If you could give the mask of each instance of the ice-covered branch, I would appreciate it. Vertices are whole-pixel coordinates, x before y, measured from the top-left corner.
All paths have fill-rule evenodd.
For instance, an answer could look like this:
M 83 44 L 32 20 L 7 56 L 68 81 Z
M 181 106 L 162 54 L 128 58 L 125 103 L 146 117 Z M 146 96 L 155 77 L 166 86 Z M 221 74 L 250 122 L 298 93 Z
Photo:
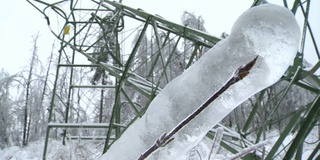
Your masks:
M 255 64 L 258 57 L 257 55 L 253 60 L 246 64 L 241 66 L 234 72 L 233 76 L 229 79 L 225 85 L 224 85 L 217 91 L 208 99 L 196 110 L 181 122 L 172 130 L 167 134 L 165 133 L 158 139 L 156 141 L 152 146 L 139 157 L 138 160 L 142 160 L 146 158 L 151 154 L 157 149 L 160 147 L 163 147 L 169 143 L 174 139 L 173 136 L 175 134 L 180 130 L 188 123 L 192 120 L 197 116 L 206 108 L 217 98 L 225 91 L 231 86 L 246 77 L 249 73 L 251 69 L 254 65 Z
M 229 157 L 226 159 L 233 160 L 238 159 L 252 152 L 253 151 L 258 150 L 258 149 L 267 145 L 270 143 L 269 140 L 265 140 L 267 141 L 263 141 L 257 144 L 251 146 L 244 149 L 240 152 L 236 154 L 231 157 Z
M 221 141 L 223 136 L 223 131 L 224 131 L 222 127 L 218 127 L 213 141 L 212 147 L 210 151 L 208 160 L 210 160 L 211 157 L 213 157 L 213 159 L 218 151 L 220 144 Z

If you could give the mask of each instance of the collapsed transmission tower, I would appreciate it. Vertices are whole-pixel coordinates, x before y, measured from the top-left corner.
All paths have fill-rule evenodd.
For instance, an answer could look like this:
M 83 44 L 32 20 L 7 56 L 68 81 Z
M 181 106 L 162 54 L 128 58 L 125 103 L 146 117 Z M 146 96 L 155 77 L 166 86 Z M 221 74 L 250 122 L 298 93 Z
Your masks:
M 53 90 L 53 96 L 49 112 L 49 122 L 47 128 L 43 158 L 46 159 L 49 138 L 56 127 L 60 129 L 64 145 L 67 138 L 74 139 L 105 139 L 104 153 L 115 139 L 119 138 L 121 134 L 133 121 L 144 113 L 148 105 L 161 89 L 166 84 L 176 75 L 171 68 L 171 63 L 179 58 L 182 71 L 190 66 L 197 58 L 204 48 L 209 48 L 216 44 L 220 39 L 202 32 L 166 20 L 158 16 L 149 14 L 139 9 L 134 9 L 116 2 L 104 1 L 91 1 L 86 3 L 92 8 L 85 8 L 83 3 L 71 0 L 52 3 L 41 1 L 29 2 L 42 13 L 53 35 L 61 42 L 55 80 Z M 111 115 L 107 117 L 103 103 L 105 96 L 101 96 L 99 104 L 93 102 L 93 98 L 88 97 L 85 93 L 94 92 L 98 95 L 103 95 L 107 89 L 113 91 L 113 105 L 108 108 Z M 99 106 L 95 113 L 99 112 L 99 120 L 81 117 L 78 110 L 93 110 Z M 77 73 L 86 68 L 94 73 L 91 79 L 86 82 L 79 80 Z M 129 107 L 134 113 L 129 122 L 122 122 L 122 112 L 126 111 Z M 182 53 L 178 53 L 177 49 L 180 44 L 187 40 L 193 45 Z M 124 43 L 133 33 L 137 34 L 132 48 Z M 58 122 L 56 115 L 57 106 L 63 106 L 63 117 Z M 53 28 L 53 21 L 49 14 L 53 12 L 59 17 L 55 20 L 59 22 L 58 28 Z M 143 52 L 141 46 L 148 36 L 153 38 Z M 93 129 L 104 129 L 104 134 L 97 136 L 89 132 Z M 88 129 L 80 135 L 73 135 L 75 129 Z M 147 51 L 150 53 L 137 61 L 137 56 Z M 64 83 L 67 87 L 66 91 L 61 91 L 59 83 Z M 139 24 L 135 27 L 126 25 L 126 21 Z M 86 121 L 74 121 L 75 115 L 79 119 L 86 119 Z M 143 71 L 138 72 L 142 67 Z M 103 120 L 106 116 L 107 120 Z
M 136 119 L 143 115 L 149 104 L 167 83 L 198 59 L 205 49 L 214 46 L 220 39 L 200 31 L 168 21 L 159 16 L 147 13 L 140 9 L 134 9 L 119 3 L 106 0 L 102 1 L 93 0 L 84 2 L 77 0 L 64 0 L 53 3 L 42 0 L 28 1 L 32 5 L 43 15 L 52 33 L 60 42 L 59 55 L 48 116 L 49 118 L 47 128 L 43 158 L 46 159 L 48 148 L 48 143 L 53 134 L 61 134 L 64 145 L 67 139 L 105 140 L 103 153 L 107 151 L 114 141 L 119 138 L 129 125 Z M 318 93 L 320 81 L 314 74 L 320 66 L 320 60 L 309 71 L 302 70 L 297 77 L 293 78 L 298 66 L 302 65 L 304 43 L 307 28 L 312 34 L 307 17 L 303 30 L 302 48 L 297 55 L 294 65 L 290 67 L 289 72 L 283 79 L 290 82 L 312 92 Z M 181 52 L 177 51 L 180 46 L 187 41 L 193 46 Z M 296 0 L 293 5 L 292 11 L 295 13 L 301 2 Z M 180 69 L 172 69 L 172 63 L 180 64 Z M 133 40 L 133 45 L 126 43 L 128 39 Z M 308 14 L 308 10 L 303 11 L 305 18 Z M 319 56 L 316 44 L 314 42 L 317 55 Z M 131 117 L 123 118 L 130 112 Z M 288 3 L 284 0 L 286 8 Z M 257 1 L 252 5 L 257 5 Z M 152 39 L 147 42 L 147 38 Z

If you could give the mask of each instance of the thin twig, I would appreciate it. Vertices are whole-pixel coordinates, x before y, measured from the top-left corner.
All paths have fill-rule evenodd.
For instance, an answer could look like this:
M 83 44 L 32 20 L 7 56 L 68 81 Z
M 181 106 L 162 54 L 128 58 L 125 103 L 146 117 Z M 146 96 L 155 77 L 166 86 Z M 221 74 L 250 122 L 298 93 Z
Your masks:
M 218 127 L 216 132 L 215 135 L 211 149 L 209 155 L 208 160 L 212 159 L 211 158 L 211 156 L 214 158 L 219 148 L 221 140 L 222 140 L 223 134 L 224 129 L 222 127 Z
M 225 158 L 231 160 L 235 160 L 240 158 L 246 155 L 247 155 L 253 151 L 257 150 L 262 147 L 264 147 L 269 144 L 270 144 L 270 141 L 269 140 L 263 141 L 257 144 L 255 144 L 247 148 L 244 148 L 243 150 L 236 154 L 231 157 Z
M 138 159 L 139 160 L 143 160 L 149 156 L 151 154 L 157 149 L 160 147 L 164 147 L 174 139 L 172 136 L 175 134 L 193 119 L 198 115 L 206 108 L 217 98 L 232 85 L 236 83 L 241 80 L 249 74 L 249 72 L 254 65 L 258 57 L 258 56 L 253 59 L 253 60 L 246 64 L 240 67 L 234 72 L 233 76 L 229 79 L 225 85 L 224 85 L 208 99 L 197 109 L 176 126 L 173 130 L 170 131 L 169 134 L 165 133 L 160 136 L 152 146 L 141 155 Z

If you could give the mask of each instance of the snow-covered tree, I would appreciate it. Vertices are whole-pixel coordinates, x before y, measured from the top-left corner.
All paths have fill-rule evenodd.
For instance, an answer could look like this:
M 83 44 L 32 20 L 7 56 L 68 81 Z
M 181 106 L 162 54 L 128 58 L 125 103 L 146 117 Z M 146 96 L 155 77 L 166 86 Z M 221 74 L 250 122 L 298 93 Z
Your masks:
M 11 125 L 12 127 L 13 120 L 12 116 L 10 116 L 14 113 L 10 111 L 12 104 L 13 103 L 12 96 L 10 93 L 10 88 L 12 87 L 11 85 L 14 80 L 14 76 L 11 76 L 2 69 L 0 72 L 0 149 L 10 145 L 11 137 L 10 135 L 12 131 Z
M 191 57 L 195 57 L 191 60 L 194 61 L 195 61 L 199 59 L 203 54 L 209 50 L 209 48 L 204 47 L 200 47 L 194 42 L 185 39 L 183 45 L 183 49 L 184 63 L 184 67 L 189 67 L 185 65 Z M 181 18 L 181 22 L 184 26 L 192 28 L 203 32 L 207 32 L 204 26 L 205 22 L 202 16 L 197 16 L 193 13 L 186 11 L 184 11 L 182 16 Z M 196 52 L 192 52 L 194 51 L 195 48 L 196 50 Z M 196 55 L 191 55 L 194 54 Z

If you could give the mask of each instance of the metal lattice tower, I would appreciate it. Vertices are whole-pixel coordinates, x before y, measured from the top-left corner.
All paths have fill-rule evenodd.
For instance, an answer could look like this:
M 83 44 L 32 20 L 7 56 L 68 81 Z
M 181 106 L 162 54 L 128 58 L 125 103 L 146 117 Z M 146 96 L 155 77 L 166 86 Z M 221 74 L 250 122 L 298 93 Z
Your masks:
M 180 55 L 181 71 L 187 68 L 199 57 L 205 49 L 213 46 L 221 39 L 200 31 L 168 21 L 159 16 L 147 13 L 140 9 L 134 9 L 117 2 L 95 0 L 83 2 L 78 0 L 60 1 L 53 3 L 40 0 L 32 1 L 27 1 L 43 14 L 52 33 L 60 42 L 59 55 L 53 90 L 53 97 L 50 106 L 45 146 L 43 158 L 45 159 L 48 148 L 49 136 L 58 128 L 62 129 L 63 144 L 67 138 L 73 139 L 100 139 L 105 140 L 104 153 L 111 145 L 134 120 L 143 115 L 149 104 L 161 89 L 166 84 L 176 76 L 170 67 Z M 310 1 L 305 1 L 303 5 L 300 0 L 294 0 L 292 10 L 293 14 L 300 11 L 305 18 L 301 45 L 293 66 L 289 67 L 288 74 L 281 79 L 289 81 L 288 88 L 292 85 L 297 85 L 318 94 L 320 82 L 315 73 L 320 66 L 319 53 L 308 20 Z M 310 70 L 303 70 L 299 69 L 303 61 L 305 39 L 307 33 L 311 34 L 318 61 Z M 105 107 L 107 90 L 112 90 L 109 100 L 112 101 L 112 106 Z M 187 42 L 193 46 L 178 53 L 178 47 Z M 128 110 L 132 112 L 130 120 L 124 122 L 122 117 Z M 149 50 L 150 54 L 137 60 L 143 50 Z M 135 42 L 132 46 L 126 41 L 130 36 L 132 40 L 135 34 Z M 65 116 L 59 118 L 55 116 L 58 109 Z M 92 78 L 82 79 L 78 77 L 90 71 L 87 76 Z M 145 37 L 151 38 L 151 44 L 146 44 Z M 82 114 L 83 111 L 100 117 L 92 117 L 88 114 Z M 57 28 L 53 28 L 54 17 L 57 22 Z M 284 6 L 288 8 L 288 3 L 284 0 Z M 82 135 L 78 136 L 79 130 L 83 130 Z M 127 23 L 138 25 L 128 27 Z M 257 5 L 260 1 L 255 1 L 252 5 Z M 65 88 L 60 88 L 62 83 Z M 89 117 L 83 117 L 83 115 L 89 115 Z M 140 46 L 147 46 L 146 49 Z

